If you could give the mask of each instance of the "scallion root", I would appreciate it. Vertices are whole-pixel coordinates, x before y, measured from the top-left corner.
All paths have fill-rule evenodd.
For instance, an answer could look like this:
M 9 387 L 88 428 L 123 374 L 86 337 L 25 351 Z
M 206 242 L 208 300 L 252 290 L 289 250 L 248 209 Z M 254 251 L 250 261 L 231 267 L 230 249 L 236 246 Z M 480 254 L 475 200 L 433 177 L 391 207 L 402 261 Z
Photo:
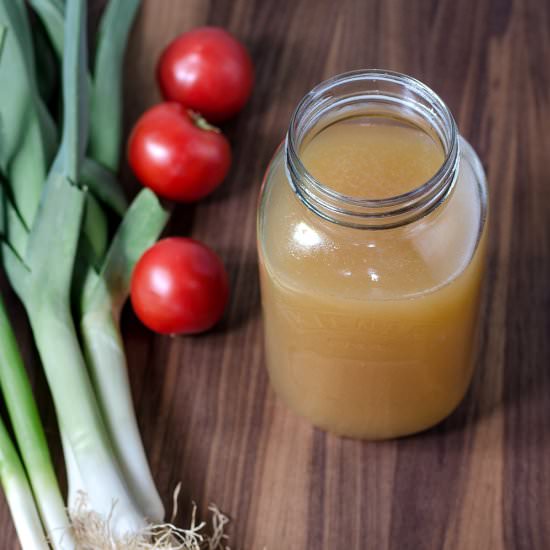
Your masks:
M 231 550 L 226 546 L 227 536 L 224 531 L 229 519 L 213 504 L 209 506 L 211 517 L 209 522 L 197 522 L 197 506 L 193 504 L 190 526 L 186 530 L 169 523 L 150 525 L 140 533 L 129 535 L 121 539 L 116 537 L 113 533 L 110 526 L 112 513 L 106 518 L 89 509 L 85 495 L 80 494 L 74 508 L 71 512 L 72 528 L 73 534 L 78 550 Z M 177 491 L 173 502 L 177 502 Z M 175 505 L 173 517 L 178 509 Z

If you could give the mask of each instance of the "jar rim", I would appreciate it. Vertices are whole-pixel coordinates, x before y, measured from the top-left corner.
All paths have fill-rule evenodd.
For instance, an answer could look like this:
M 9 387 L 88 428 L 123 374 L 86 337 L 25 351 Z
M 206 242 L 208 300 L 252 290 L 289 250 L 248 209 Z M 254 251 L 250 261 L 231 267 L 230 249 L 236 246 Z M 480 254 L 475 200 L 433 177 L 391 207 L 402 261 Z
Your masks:
M 360 218 L 386 218 L 404 215 L 426 205 L 435 193 L 442 201 L 448 196 L 456 179 L 457 167 L 459 155 L 459 135 L 456 123 L 450 111 L 439 95 L 426 85 L 413 77 L 393 71 L 377 69 L 350 71 L 331 77 L 316 86 L 302 98 L 292 115 L 285 143 L 287 170 L 291 184 L 304 203 L 319 214 L 314 205 L 309 204 L 310 200 L 322 207 L 339 214 L 356 216 Z M 331 109 L 329 94 L 351 84 L 369 84 L 372 88 L 368 93 L 347 95 L 342 99 L 348 101 L 355 97 L 364 101 L 390 100 L 407 108 L 415 109 L 417 114 L 426 121 L 431 116 L 432 121 L 438 119 L 444 134 L 442 142 L 444 148 L 445 158 L 436 173 L 426 181 L 406 192 L 388 197 L 376 199 L 349 195 L 336 191 L 313 176 L 304 165 L 299 155 L 299 141 L 308 134 L 300 135 L 300 128 L 308 114 L 312 112 L 320 117 Z M 403 88 L 401 94 L 387 92 L 382 90 L 382 85 L 395 85 Z M 430 106 L 422 106 L 414 99 L 413 94 Z M 321 106 L 315 111 L 316 105 Z M 389 226 L 384 222 L 383 227 Z

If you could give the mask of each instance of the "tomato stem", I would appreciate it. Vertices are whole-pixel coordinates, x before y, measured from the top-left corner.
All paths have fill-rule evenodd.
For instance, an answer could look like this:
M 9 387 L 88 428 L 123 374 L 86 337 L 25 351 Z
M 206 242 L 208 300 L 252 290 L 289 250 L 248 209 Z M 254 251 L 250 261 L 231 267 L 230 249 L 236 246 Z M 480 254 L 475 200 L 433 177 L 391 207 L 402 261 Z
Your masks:
M 201 114 L 197 112 L 192 110 L 188 110 L 189 113 L 195 125 L 199 128 L 206 131 L 212 131 L 216 133 L 221 133 L 219 128 L 209 123 Z

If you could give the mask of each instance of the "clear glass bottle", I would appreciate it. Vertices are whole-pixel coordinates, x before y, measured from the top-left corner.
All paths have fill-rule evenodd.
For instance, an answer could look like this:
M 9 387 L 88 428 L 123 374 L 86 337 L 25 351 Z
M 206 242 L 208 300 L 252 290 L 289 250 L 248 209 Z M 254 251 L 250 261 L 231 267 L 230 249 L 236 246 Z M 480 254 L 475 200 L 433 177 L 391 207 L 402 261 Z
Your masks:
M 274 391 L 294 410 L 320 427 L 344 436 L 374 439 L 397 437 L 426 429 L 446 417 L 462 400 L 472 376 L 480 296 L 486 253 L 487 195 L 485 175 L 476 153 L 459 134 L 454 120 L 444 102 L 425 85 L 408 76 L 385 71 L 360 71 L 340 75 L 320 84 L 302 99 L 292 117 L 286 138 L 269 165 L 261 193 L 258 216 L 258 243 L 267 365 Z M 441 156 L 432 176 L 397 194 L 393 178 L 414 179 L 433 153 Z M 358 176 L 356 191 L 343 193 L 338 179 L 347 175 Z M 308 170 L 315 142 L 317 178 Z M 385 182 L 382 192 L 371 185 L 378 176 Z M 366 128 L 369 132 L 363 155 L 360 138 Z

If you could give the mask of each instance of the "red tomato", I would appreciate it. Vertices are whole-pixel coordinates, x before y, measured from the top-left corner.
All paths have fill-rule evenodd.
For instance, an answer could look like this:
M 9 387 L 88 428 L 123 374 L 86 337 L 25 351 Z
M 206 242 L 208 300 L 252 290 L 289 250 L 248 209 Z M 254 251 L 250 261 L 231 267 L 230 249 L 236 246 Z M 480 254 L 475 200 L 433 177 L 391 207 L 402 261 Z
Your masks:
M 167 238 L 158 242 L 145 252 L 136 265 L 131 279 L 131 301 L 135 312 L 140 320 L 153 331 L 163 334 L 189 334 L 198 333 L 209 329 L 221 318 L 227 303 L 229 294 L 228 277 L 222 262 L 212 250 L 198 241 L 188 238 Z
M 130 165 L 138 179 L 145 185 L 164 198 L 185 202 L 195 201 L 209 194 L 220 184 L 227 174 L 231 163 L 231 152 L 229 143 L 222 133 L 202 119 L 194 117 L 179 103 L 164 103 L 153 107 L 144 113 L 133 128 L 128 144 L 128 156 Z
M 233 116 L 243 108 L 251 93 L 254 77 L 253 65 L 249 55 L 243 45 L 224 29 L 213 27 L 202 27 L 183 34 L 177 38 L 164 50 L 157 67 L 157 77 L 162 93 L 167 100 L 177 101 L 190 108 L 199 112 L 209 120 L 215 122 L 223 121 Z

